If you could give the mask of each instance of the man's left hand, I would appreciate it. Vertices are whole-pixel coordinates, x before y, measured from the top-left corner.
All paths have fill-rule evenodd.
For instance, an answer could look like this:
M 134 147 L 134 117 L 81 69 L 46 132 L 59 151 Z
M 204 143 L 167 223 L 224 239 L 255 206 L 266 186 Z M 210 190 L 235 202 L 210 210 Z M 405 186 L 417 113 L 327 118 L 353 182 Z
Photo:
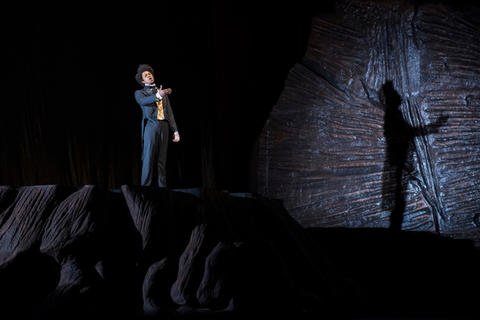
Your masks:
M 173 142 L 179 142 L 180 140 L 180 136 L 178 132 L 175 132 L 173 135 Z

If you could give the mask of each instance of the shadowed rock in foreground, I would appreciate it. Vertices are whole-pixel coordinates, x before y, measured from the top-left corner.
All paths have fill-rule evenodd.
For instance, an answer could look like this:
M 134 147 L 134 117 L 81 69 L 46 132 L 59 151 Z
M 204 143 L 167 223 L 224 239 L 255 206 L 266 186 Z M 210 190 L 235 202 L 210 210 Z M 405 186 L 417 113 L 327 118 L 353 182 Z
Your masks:
M 3 285 L 0 289 L 2 319 L 15 319 L 19 317 L 42 319 L 83 319 L 94 315 L 111 316 L 118 315 L 136 317 L 159 316 L 213 315 L 229 317 L 258 315 L 311 316 L 338 316 L 366 309 L 369 304 L 366 292 L 354 281 L 346 278 L 335 270 L 317 242 L 288 215 L 280 201 L 253 195 L 233 195 L 213 190 L 193 189 L 176 191 L 160 188 L 125 186 L 116 191 L 106 191 L 92 185 L 75 188 L 47 185 L 14 188 L 4 185 L 0 190 L 1 225 L 0 244 L 0 279 Z
M 286 211 L 281 201 L 252 194 L 230 194 L 220 191 L 199 189 L 175 190 L 125 185 L 119 190 L 107 191 L 93 184 L 77 188 L 47 185 L 19 187 L 0 186 L 0 319 L 89 319 L 93 317 L 151 318 L 210 317 L 229 319 L 249 319 L 255 316 L 297 319 L 354 319 L 366 315 L 465 315 L 477 312 L 479 255 L 472 241 L 450 239 L 429 233 L 396 231 L 387 229 L 302 228 Z

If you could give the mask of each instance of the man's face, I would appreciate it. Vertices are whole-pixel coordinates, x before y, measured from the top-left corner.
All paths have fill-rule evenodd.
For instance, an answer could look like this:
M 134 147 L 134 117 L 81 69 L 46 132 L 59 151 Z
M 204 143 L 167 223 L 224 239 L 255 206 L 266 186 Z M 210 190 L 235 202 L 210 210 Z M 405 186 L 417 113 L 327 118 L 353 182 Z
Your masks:
M 154 78 L 153 73 L 152 75 L 149 71 L 145 71 L 143 72 L 142 73 L 142 81 L 145 85 L 149 85 L 153 83 L 154 83 Z

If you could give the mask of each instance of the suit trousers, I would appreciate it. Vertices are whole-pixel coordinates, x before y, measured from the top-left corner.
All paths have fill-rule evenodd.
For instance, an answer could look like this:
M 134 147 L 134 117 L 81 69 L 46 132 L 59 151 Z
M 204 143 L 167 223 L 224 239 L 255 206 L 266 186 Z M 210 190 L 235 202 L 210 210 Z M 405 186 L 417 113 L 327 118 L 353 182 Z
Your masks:
M 158 179 L 158 186 L 166 188 L 167 187 L 166 180 L 166 165 L 169 136 L 169 129 L 168 122 L 156 120 L 151 118 L 147 122 L 145 126 L 143 138 L 144 138 L 143 145 L 141 185 L 146 186 L 154 186 L 154 176 L 157 175 Z

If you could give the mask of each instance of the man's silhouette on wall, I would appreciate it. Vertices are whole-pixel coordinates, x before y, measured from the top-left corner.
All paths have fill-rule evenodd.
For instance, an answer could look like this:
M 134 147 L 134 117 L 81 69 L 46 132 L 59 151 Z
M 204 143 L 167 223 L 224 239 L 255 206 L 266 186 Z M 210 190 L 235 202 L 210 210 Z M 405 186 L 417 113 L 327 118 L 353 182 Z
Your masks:
M 411 173 L 415 170 L 414 155 L 416 151 L 415 142 L 415 137 L 427 135 L 438 131 L 439 127 L 445 124 L 448 117 L 443 116 L 433 124 L 426 126 L 411 127 L 405 120 L 401 107 L 402 99 L 396 90 L 394 89 L 392 81 L 388 81 L 382 86 L 381 91 L 377 93 L 368 88 L 363 80 L 362 83 L 370 100 L 376 103 L 380 103 L 381 107 L 385 109 L 384 120 L 384 135 L 386 143 L 386 161 L 394 170 L 393 186 L 389 178 L 385 178 L 383 190 L 383 201 L 385 206 L 391 209 L 390 224 L 390 228 L 400 230 L 402 226 L 406 204 L 405 195 L 405 186 L 404 179 L 405 175 Z M 394 198 L 392 199 L 390 195 L 390 190 L 394 190 Z

